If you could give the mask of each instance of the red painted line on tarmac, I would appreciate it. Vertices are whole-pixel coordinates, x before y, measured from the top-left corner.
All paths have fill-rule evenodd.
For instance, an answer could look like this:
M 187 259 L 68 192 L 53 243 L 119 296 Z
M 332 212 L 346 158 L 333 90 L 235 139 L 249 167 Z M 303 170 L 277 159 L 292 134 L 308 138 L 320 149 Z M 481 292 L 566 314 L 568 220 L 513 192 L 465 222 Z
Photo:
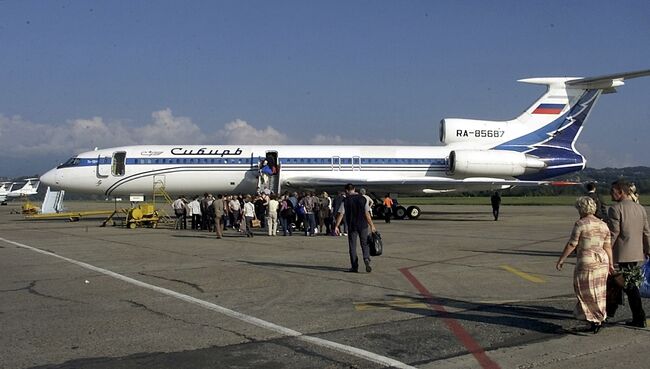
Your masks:
M 437 312 L 450 330 L 464 346 L 476 359 L 482 368 L 487 369 L 500 369 L 499 365 L 487 356 L 484 350 L 462 326 L 456 319 L 451 318 L 445 308 L 437 302 L 433 295 L 426 288 L 409 270 L 411 268 L 403 268 L 398 269 L 416 289 L 427 299 L 427 303 L 433 310 Z

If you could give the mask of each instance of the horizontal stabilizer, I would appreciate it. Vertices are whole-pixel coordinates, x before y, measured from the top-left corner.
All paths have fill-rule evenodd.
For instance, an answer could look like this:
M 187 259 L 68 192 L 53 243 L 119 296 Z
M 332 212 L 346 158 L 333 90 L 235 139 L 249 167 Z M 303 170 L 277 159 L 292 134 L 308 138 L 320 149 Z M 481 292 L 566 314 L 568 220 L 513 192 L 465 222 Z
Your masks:
M 606 75 L 594 77 L 581 78 L 567 81 L 566 85 L 571 87 L 591 89 L 608 89 L 617 87 L 623 85 L 623 81 L 626 79 L 638 78 L 639 77 L 650 76 L 650 69 L 645 70 L 630 72 Z

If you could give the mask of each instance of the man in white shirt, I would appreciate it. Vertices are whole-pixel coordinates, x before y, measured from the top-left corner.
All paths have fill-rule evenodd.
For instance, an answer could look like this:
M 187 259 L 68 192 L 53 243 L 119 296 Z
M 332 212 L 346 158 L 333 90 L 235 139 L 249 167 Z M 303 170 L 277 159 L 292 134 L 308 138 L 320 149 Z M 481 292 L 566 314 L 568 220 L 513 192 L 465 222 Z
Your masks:
M 256 217 L 254 205 L 251 200 L 252 200 L 250 195 L 245 198 L 243 213 L 245 220 L 245 228 L 246 237 L 253 237 L 254 235 L 252 231 L 252 222 Z
M 188 204 L 190 208 L 192 216 L 192 221 L 191 226 L 193 230 L 200 230 L 201 228 L 201 206 L 197 196 L 195 196 L 193 200 L 193 201 Z
M 232 198 L 229 203 L 229 208 L 232 215 L 232 219 L 233 229 L 240 230 L 240 216 L 241 206 L 238 199 L 234 196 L 232 196 Z
M 185 214 L 185 206 L 184 197 L 185 196 L 181 195 L 172 203 L 172 207 L 176 217 L 175 229 L 186 229 L 186 224 L 184 220 Z
M 270 198 L 266 204 L 267 212 L 267 227 L 269 236 L 276 236 L 277 231 L 278 215 L 278 211 L 279 203 L 276 199 L 276 194 L 271 194 Z

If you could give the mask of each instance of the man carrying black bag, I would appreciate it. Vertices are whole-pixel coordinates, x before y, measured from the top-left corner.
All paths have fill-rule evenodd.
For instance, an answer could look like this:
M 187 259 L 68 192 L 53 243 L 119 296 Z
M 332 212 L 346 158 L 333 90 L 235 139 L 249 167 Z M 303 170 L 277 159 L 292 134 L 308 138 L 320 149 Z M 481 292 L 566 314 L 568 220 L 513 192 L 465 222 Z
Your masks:
M 359 264 L 356 249 L 358 240 L 360 241 L 362 249 L 366 272 L 371 272 L 372 268 L 370 264 L 370 255 L 368 243 L 368 231 L 370 227 L 371 232 L 377 232 L 372 220 L 370 213 L 370 209 L 365 198 L 356 192 L 354 185 L 348 183 L 345 187 L 346 197 L 339 209 L 336 209 L 337 213 L 335 227 L 335 234 L 339 234 L 339 227 L 344 215 L 348 226 L 348 240 L 351 265 L 349 272 L 357 273 Z

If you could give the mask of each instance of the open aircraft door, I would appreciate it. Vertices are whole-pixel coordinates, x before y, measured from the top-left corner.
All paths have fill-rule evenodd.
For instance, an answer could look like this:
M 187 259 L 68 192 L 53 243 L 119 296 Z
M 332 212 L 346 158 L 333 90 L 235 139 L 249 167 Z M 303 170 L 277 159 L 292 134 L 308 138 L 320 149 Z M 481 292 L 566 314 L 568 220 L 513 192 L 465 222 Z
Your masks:
M 110 176 L 111 158 L 109 157 L 102 157 L 101 155 L 97 157 L 96 170 L 96 177 L 99 178 L 106 178 Z
M 270 182 L 267 187 L 274 193 L 279 194 L 281 190 L 281 182 L 280 178 L 281 172 L 281 165 L 279 157 L 277 151 L 266 151 L 265 158 L 268 164 L 272 171 L 272 173 L 269 177 Z
M 126 169 L 126 152 L 122 151 L 118 152 L 113 153 L 111 169 L 113 176 L 124 176 Z

